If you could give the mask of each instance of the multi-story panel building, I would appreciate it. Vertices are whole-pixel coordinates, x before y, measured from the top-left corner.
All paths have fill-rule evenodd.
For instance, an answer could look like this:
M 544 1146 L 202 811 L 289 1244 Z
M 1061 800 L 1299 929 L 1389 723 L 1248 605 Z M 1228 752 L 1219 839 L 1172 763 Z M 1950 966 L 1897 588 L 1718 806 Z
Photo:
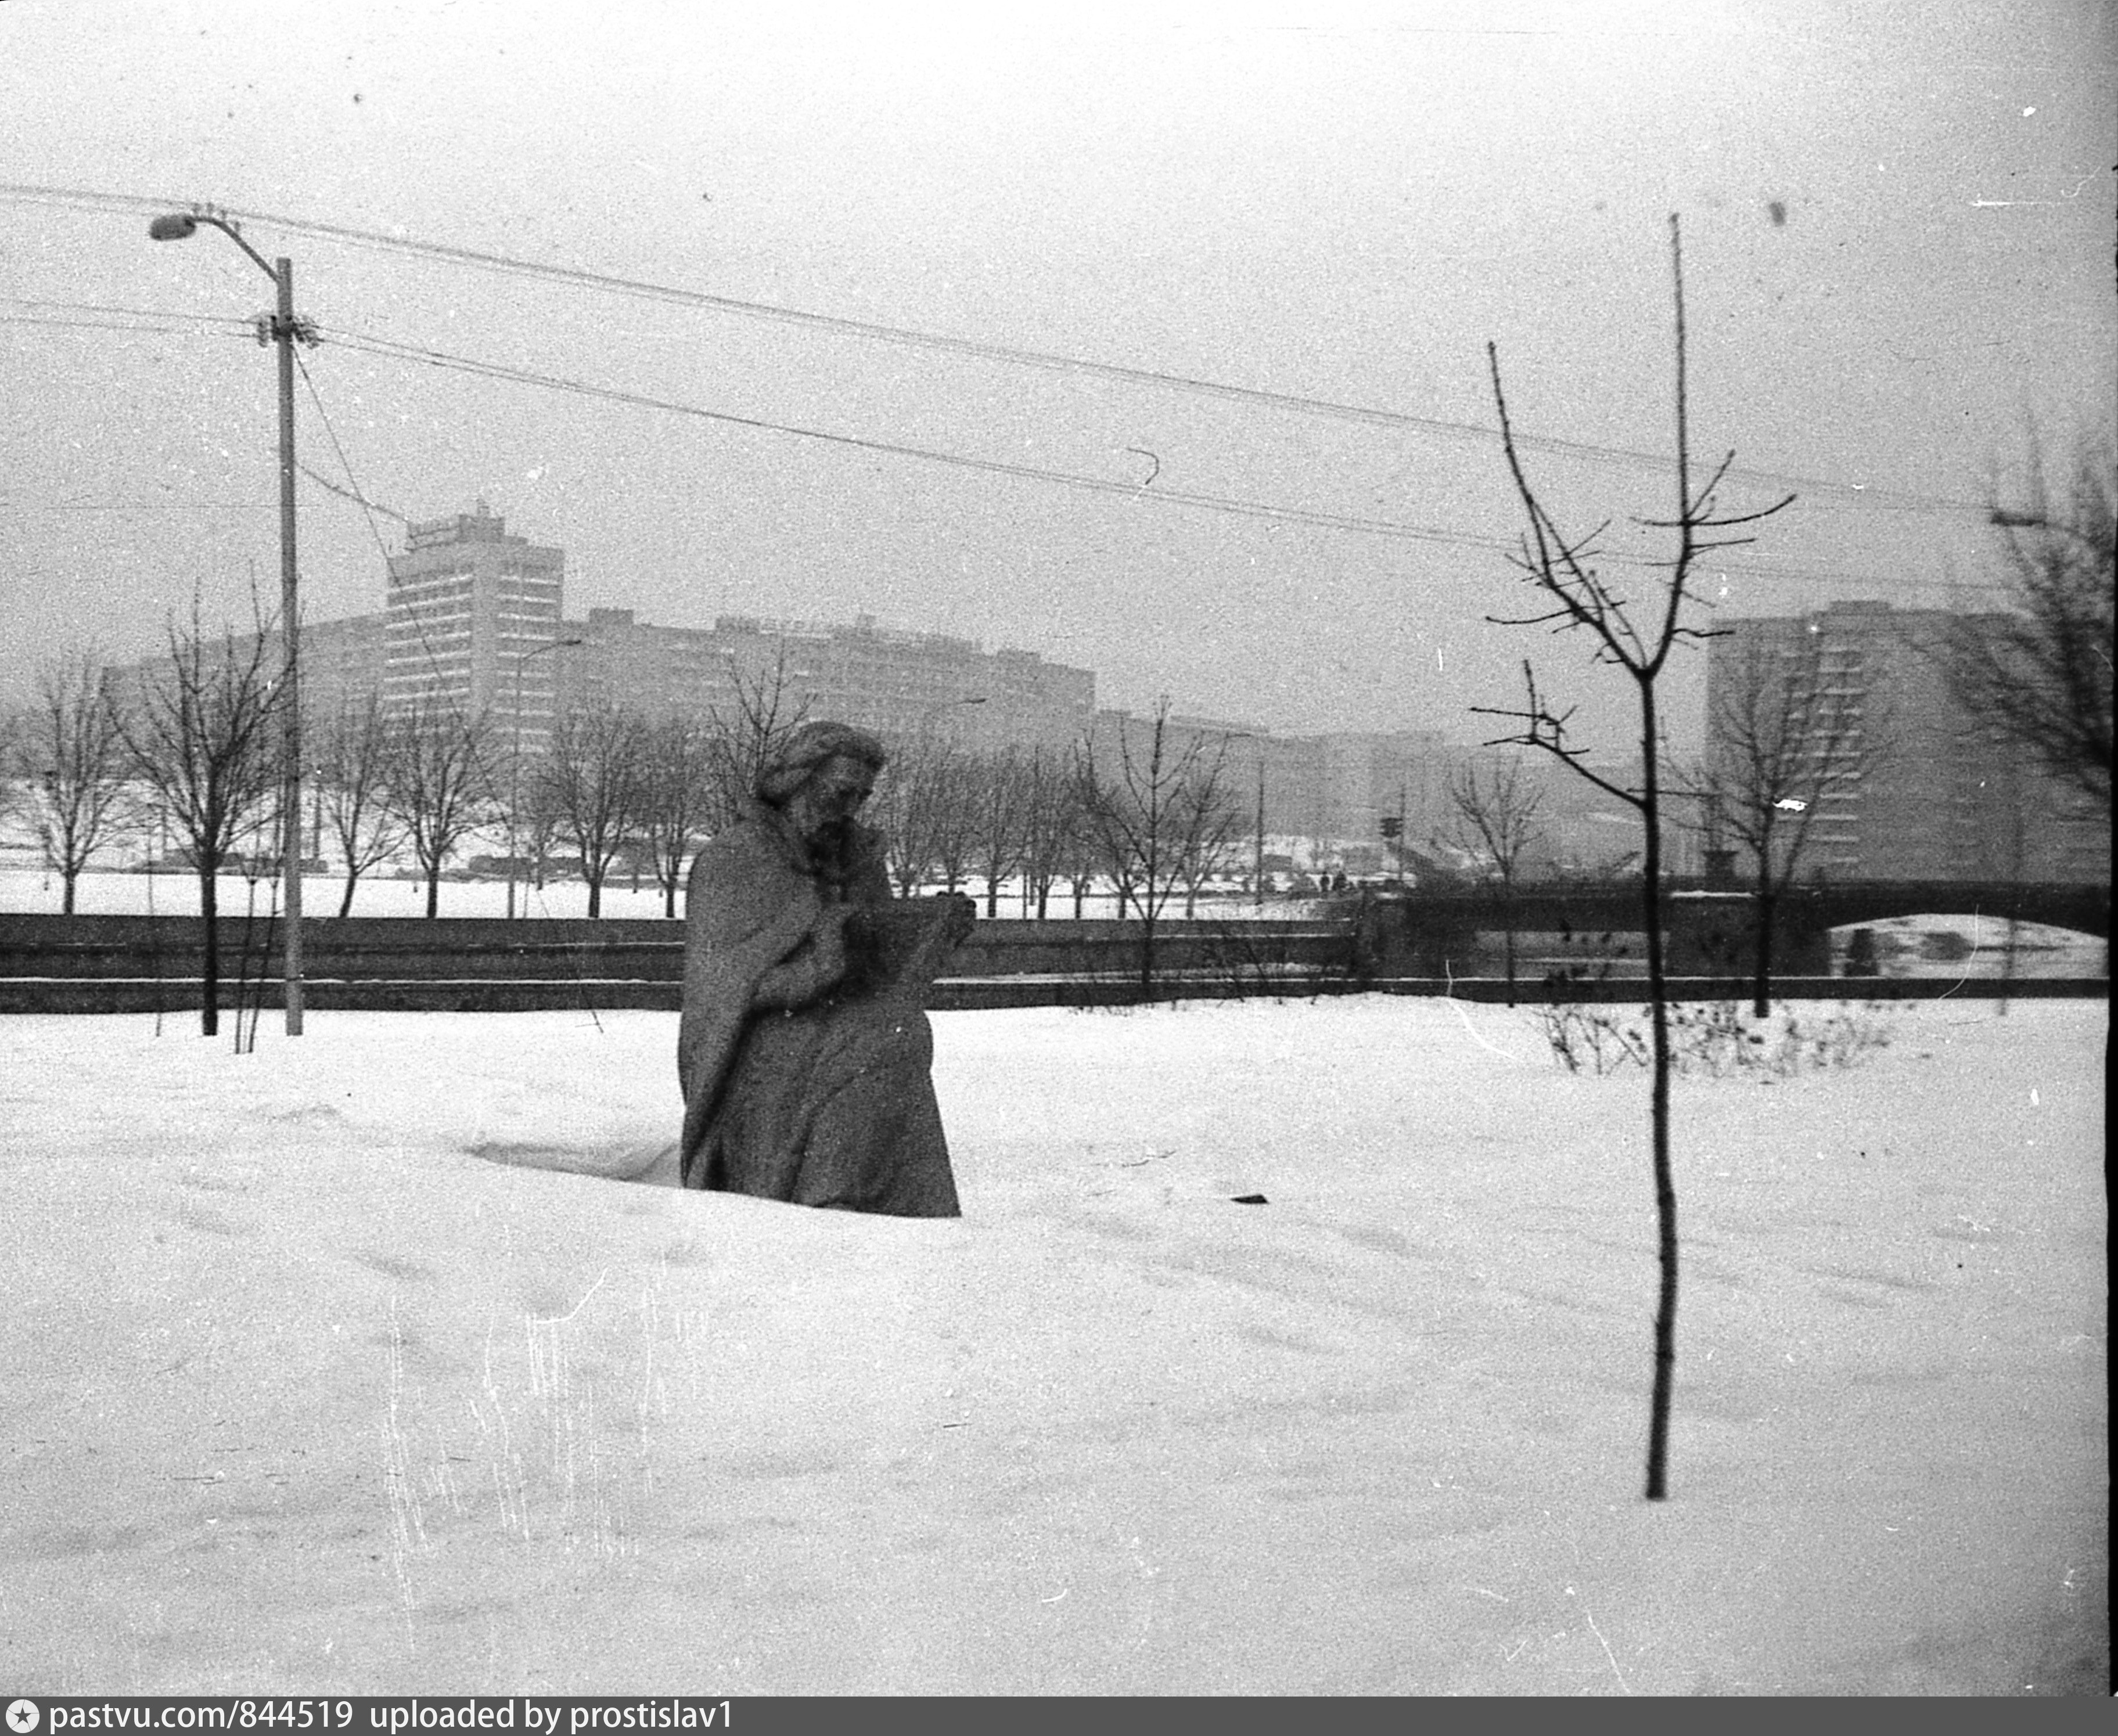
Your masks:
M 557 715 L 565 705 L 619 702 L 655 716 L 739 717 L 746 699 L 776 688 L 782 716 L 830 717 L 896 741 L 939 729 L 966 747 L 1068 746 L 1084 737 L 1094 715 L 1094 676 L 1012 648 L 989 653 L 969 639 L 892 630 L 862 616 L 850 625 L 778 621 L 726 615 L 706 629 L 648 625 L 627 609 L 593 608 L 582 621 L 564 618 L 564 552 L 513 535 L 482 501 L 473 513 L 408 524 L 405 552 L 388 558 L 385 609 L 379 614 L 303 624 L 301 649 L 305 713 L 321 718 L 374 691 L 396 716 L 428 702 L 486 720 L 497 742 L 533 756 L 548 746 Z M 113 673 L 113 680 L 137 681 L 161 659 Z M 270 634 L 264 656 L 278 667 L 278 635 Z
M 1267 840 L 1267 852 L 1311 866 L 1343 866 L 1355 875 L 1386 874 L 1402 866 L 1390 838 L 1421 851 L 1446 826 L 1449 778 L 1470 751 L 1432 732 L 1337 732 L 1299 736 L 1278 736 L 1241 723 L 1172 714 L 1165 730 L 1165 758 L 1173 763 L 1195 746 L 1205 764 L 1219 764 L 1224 799 L 1244 810 L 1251 834 Z M 1116 709 L 1097 713 L 1094 741 L 1107 776 L 1119 776 L 1121 750 L 1140 761 L 1150 747 L 1153 719 Z
M 1067 746 L 1084 738 L 1095 713 L 1094 674 L 1010 648 L 989 652 L 969 639 L 890 629 L 864 616 L 848 626 L 723 616 L 709 629 L 649 625 L 628 609 L 595 607 L 581 621 L 563 616 L 564 552 L 512 536 L 481 501 L 476 512 L 409 525 L 405 552 L 389 557 L 386 608 L 379 614 L 303 624 L 301 646 L 305 711 L 326 716 L 362 694 L 379 690 L 386 713 L 401 715 L 428 702 L 487 720 L 497 739 L 532 756 L 543 749 L 564 706 L 619 702 L 654 716 L 738 717 L 747 696 L 776 690 L 783 714 L 832 718 L 896 741 L 941 727 L 966 747 Z M 277 633 L 268 635 L 267 658 L 277 667 Z
M 474 512 L 409 524 L 405 552 L 388 558 L 386 605 L 381 614 L 303 625 L 302 652 L 306 711 L 324 716 L 365 691 L 380 690 L 386 712 L 400 715 L 426 702 L 486 719 L 497 739 L 532 756 L 548 745 L 557 714 L 566 705 L 620 702 L 654 715 L 738 716 L 746 697 L 776 686 L 784 714 L 826 715 L 896 740 L 946 724 L 953 739 L 969 746 L 1066 746 L 1082 738 L 1094 713 L 1094 674 L 1008 648 L 989 653 L 971 639 L 884 628 L 866 616 L 848 626 L 723 616 L 709 629 L 649 625 L 628 609 L 592 608 L 582 621 L 564 618 L 564 552 L 516 535 L 480 501 Z
M 388 558 L 382 683 L 386 710 L 400 713 L 436 702 L 466 716 L 485 716 L 501 735 L 532 753 L 548 743 L 556 710 L 558 676 L 547 657 L 561 637 L 564 552 L 506 534 L 504 521 L 480 501 L 474 513 L 409 524 L 405 553 Z
M 357 707 L 378 689 L 385 639 L 385 616 L 375 614 L 303 624 L 299 639 L 301 694 L 304 714 L 312 718 L 335 716 Z M 277 633 L 268 635 L 272 658 L 280 657 Z
M 666 627 L 640 622 L 630 609 L 595 608 L 584 620 L 563 623 L 557 663 L 562 704 L 626 703 L 654 716 L 683 714 L 735 720 L 747 704 L 776 696 L 780 715 L 830 717 L 895 742 L 945 726 L 952 739 L 970 747 L 1065 746 L 1082 738 L 1094 713 L 1094 675 L 1011 649 L 989 653 L 973 640 L 882 628 L 864 616 L 849 626 L 722 616 L 711 628 Z
M 303 715 L 312 720 L 330 718 L 359 704 L 377 689 L 382 667 L 383 616 L 372 615 L 303 623 L 299 635 L 299 680 Z M 276 626 L 259 634 L 231 635 L 215 645 L 214 657 L 225 657 L 237 669 L 247 667 L 254 654 L 263 681 L 275 686 L 284 667 L 284 653 L 282 636 Z M 136 699 L 146 683 L 165 678 L 172 666 L 165 656 L 112 667 L 104 674 L 105 689 L 123 704 Z
M 1823 780 L 1797 870 L 1798 879 L 2097 881 L 2109 875 L 2110 824 L 2048 778 L 2028 751 L 1962 706 L 1949 683 L 1945 652 L 1951 634 L 2002 623 L 2009 617 L 1897 609 L 1880 602 L 1841 602 L 1809 615 L 1732 620 L 1710 644 L 1708 674 L 1708 768 L 1723 785 L 1741 748 L 1723 723 L 1732 695 L 1765 672 L 1788 695 L 1815 695 L 1806 752 L 1811 767 L 1834 773 Z
M 755 699 L 776 691 L 781 714 L 834 718 L 899 743 L 932 732 L 973 750 L 1035 747 L 1064 752 L 1088 739 L 1114 770 L 1121 738 L 1137 749 L 1149 718 L 1097 709 L 1094 673 L 1006 647 L 991 652 L 968 638 L 890 629 L 863 615 L 849 624 L 773 621 L 727 614 L 702 628 L 649 624 L 628 608 L 595 607 L 577 620 L 564 615 L 565 553 L 515 534 L 480 501 L 473 512 L 408 524 L 405 552 L 388 558 L 385 607 L 380 613 L 303 625 L 303 709 L 320 720 L 377 691 L 391 713 L 432 700 L 488 721 L 497 747 L 534 756 L 548 744 L 556 718 L 568 706 L 620 703 L 649 713 L 735 720 Z M 1352 732 L 1287 736 L 1239 723 L 1184 716 L 1169 718 L 1172 753 L 1195 741 L 1220 762 L 1227 800 L 1242 809 L 1250 834 L 1311 866 L 1343 865 L 1357 875 L 1390 871 L 1396 864 L 1386 838 L 1424 851 L 1451 831 L 1450 777 L 1480 754 L 1429 732 Z M 1532 760 L 1530 777 L 1550 785 L 1548 858 L 1590 864 L 1621 852 L 1631 834 L 1602 813 L 1576 815 L 1572 783 Z

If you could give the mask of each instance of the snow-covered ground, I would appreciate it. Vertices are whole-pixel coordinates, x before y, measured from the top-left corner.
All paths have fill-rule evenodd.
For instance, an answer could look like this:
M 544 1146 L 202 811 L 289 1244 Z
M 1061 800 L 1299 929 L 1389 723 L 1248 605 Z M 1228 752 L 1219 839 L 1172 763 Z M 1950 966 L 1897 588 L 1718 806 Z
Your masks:
M 77 883 L 76 910 L 83 915 L 197 915 L 200 907 L 197 878 L 187 873 L 141 874 L 90 870 Z M 357 916 L 424 916 L 425 882 L 394 875 L 360 877 L 351 913 Z M 0 861 L 0 912 L 58 913 L 63 907 L 59 879 L 38 868 Z M 437 900 L 442 917 L 501 917 L 508 911 L 505 880 L 444 878 Z M 531 917 L 582 918 L 588 913 L 585 883 L 573 878 L 548 881 L 542 889 L 518 885 L 516 908 Z M 601 914 L 610 918 L 659 919 L 664 915 L 664 894 L 650 882 L 635 890 L 628 875 L 605 884 Z M 223 916 L 238 917 L 252 908 L 261 920 L 276 906 L 275 888 L 269 879 L 252 883 L 237 875 L 220 878 L 217 895 Z M 1217 917 L 1306 917 L 1316 908 L 1312 903 L 1277 897 L 1256 910 L 1246 897 L 1223 895 L 1204 902 L 1201 911 Z M 343 876 L 304 875 L 302 897 L 308 916 L 335 916 L 344 894 Z M 1085 901 L 1084 916 L 1105 918 L 1116 913 L 1112 897 L 1101 893 Z M 1047 914 L 1061 920 L 1074 914 L 1071 892 L 1054 892 Z M 1004 918 L 1023 916 L 1020 893 L 1004 888 L 997 913 Z M 983 882 L 969 887 L 984 911 Z M 1170 908 L 1172 917 L 1182 910 L 1181 895 Z
M 2103 1003 L 1938 1001 L 1880 1013 L 1891 1041 L 1852 1070 L 1679 1080 L 1676 1142 L 1685 1253 L 1670 1501 L 1640 1498 L 1655 1264 L 1642 1076 L 1565 1073 L 1528 1010 L 1368 997 L 1342 1002 L 937 1015 L 937 1083 L 966 1204 L 961 1221 L 881 1221 L 608 1179 L 657 1168 L 676 1124 L 673 1016 L 314 1014 L 298 1041 L 266 1022 L 252 1054 L 173 1016 L 0 1020 L 1 1154 L 10 1237 L 0 1348 L 7 1484 L 0 1513 L 0 1660 L 17 1692 L 463 1692 L 1634 1693 L 2102 1692 L 2107 1676 L 2106 1218 L 2102 1175 Z

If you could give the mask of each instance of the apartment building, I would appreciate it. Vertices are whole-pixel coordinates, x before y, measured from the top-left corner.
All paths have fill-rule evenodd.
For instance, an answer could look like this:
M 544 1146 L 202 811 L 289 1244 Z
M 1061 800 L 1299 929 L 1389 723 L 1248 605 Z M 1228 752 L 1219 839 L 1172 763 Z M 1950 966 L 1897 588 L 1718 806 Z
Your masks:
M 1727 635 L 1709 642 L 1708 768 L 1724 785 L 1745 749 L 1727 723 L 1744 689 L 1764 681 L 1806 719 L 1809 738 L 1804 745 L 1817 802 L 1796 871 L 1798 880 L 1931 880 L 2096 882 L 2109 876 L 2109 820 L 2044 773 L 2032 755 L 1960 704 L 1949 681 L 1945 652 L 1953 632 L 1995 630 L 2009 617 L 1898 609 L 1881 602 L 1853 601 L 1803 615 L 1732 620 Z
M 629 609 L 597 607 L 576 621 L 564 616 L 565 552 L 512 533 L 482 500 L 472 512 L 407 524 L 405 552 L 388 556 L 384 607 L 379 613 L 302 624 L 301 659 L 304 712 L 314 718 L 331 715 L 379 693 L 386 714 L 403 715 L 427 704 L 486 719 L 498 741 L 534 757 L 548 744 L 557 717 L 567 706 L 620 702 L 654 716 L 738 717 L 747 695 L 776 687 L 784 715 L 830 717 L 895 741 L 939 729 L 968 747 L 1069 746 L 1084 736 L 1095 714 L 1094 676 L 1013 648 L 989 651 L 969 638 L 894 630 L 862 615 L 850 624 L 771 621 L 731 614 L 700 628 L 650 625 Z M 137 683 L 161 658 L 112 672 L 117 684 Z M 283 652 L 276 630 L 265 635 L 266 666 L 276 671 Z M 256 635 L 236 635 L 233 644 L 247 652 Z
M 708 629 L 645 624 L 629 609 L 592 608 L 584 620 L 564 622 L 555 663 L 562 704 L 626 702 L 654 716 L 735 717 L 761 696 L 776 693 L 783 717 L 800 711 L 851 724 L 894 742 L 938 729 L 969 747 L 1068 746 L 1082 738 L 1095 712 L 1094 675 L 1009 648 L 990 653 L 972 639 L 886 628 L 863 615 L 849 626 L 722 616 Z
M 398 714 L 435 704 L 467 715 L 484 715 L 502 736 L 534 754 L 548 744 L 557 709 L 559 678 L 550 657 L 561 637 L 565 553 L 510 533 L 482 499 L 474 512 L 408 524 L 405 553 L 388 557 L 380 682 L 386 711 Z
M 548 745 L 556 719 L 569 706 L 623 703 L 654 717 L 738 718 L 748 700 L 776 688 L 782 713 L 834 718 L 897 743 L 932 732 L 974 750 L 1038 747 L 1061 753 L 1089 739 L 1113 770 L 1121 740 L 1138 749 L 1152 718 L 1097 707 L 1094 674 L 1009 647 L 990 651 L 970 638 L 893 629 L 864 614 L 845 624 L 720 615 L 710 627 L 649 623 L 631 608 L 596 607 L 571 620 L 565 613 L 566 553 L 517 534 L 481 500 L 472 511 L 407 524 L 404 552 L 388 556 L 383 609 L 373 614 L 303 624 L 303 709 L 313 718 L 328 718 L 378 693 L 388 713 L 434 703 L 488 721 L 498 746 L 534 756 Z M 1347 732 L 1282 736 L 1242 722 L 1182 715 L 1169 718 L 1171 752 L 1195 741 L 1222 761 L 1223 784 L 1252 827 L 1306 860 L 1375 874 L 1394 866 L 1388 836 L 1422 851 L 1448 835 L 1454 816 L 1448 785 L 1458 769 L 1481 755 L 1429 731 Z M 1560 863 L 1598 864 L 1633 841 L 1605 815 L 1574 815 L 1570 782 L 1531 759 L 1528 775 L 1551 787 L 1549 857 Z M 281 653 L 272 634 L 265 656 L 275 669 Z M 136 681 L 150 663 L 123 673 Z

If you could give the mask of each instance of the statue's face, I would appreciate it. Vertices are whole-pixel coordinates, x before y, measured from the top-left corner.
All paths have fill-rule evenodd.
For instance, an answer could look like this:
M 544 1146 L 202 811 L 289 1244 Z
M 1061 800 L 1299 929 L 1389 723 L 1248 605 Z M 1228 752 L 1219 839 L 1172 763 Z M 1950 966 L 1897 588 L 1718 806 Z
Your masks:
M 875 770 L 862 760 L 847 755 L 834 755 L 822 763 L 787 804 L 786 812 L 798 832 L 812 843 L 821 842 L 849 826 L 872 792 Z

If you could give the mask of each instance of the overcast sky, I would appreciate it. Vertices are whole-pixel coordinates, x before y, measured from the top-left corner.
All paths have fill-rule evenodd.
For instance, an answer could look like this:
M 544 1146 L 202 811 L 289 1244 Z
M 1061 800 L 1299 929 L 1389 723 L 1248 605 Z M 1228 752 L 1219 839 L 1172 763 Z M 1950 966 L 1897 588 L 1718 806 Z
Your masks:
M 422 519 L 490 502 L 516 531 L 567 551 L 569 613 L 604 604 L 676 625 L 734 613 L 938 630 L 1094 669 L 1103 704 L 1179 709 L 1287 731 L 1404 727 L 1489 734 L 1467 707 L 1512 702 L 1525 654 L 1600 745 L 1623 746 L 1623 713 L 1581 644 L 1487 623 L 1533 601 L 1505 557 L 1519 524 L 1497 439 L 1484 346 L 1495 341 L 1533 476 L 1582 530 L 1610 517 L 1614 554 L 1660 552 L 1629 519 L 1672 506 L 1670 214 L 1682 215 L 1697 455 L 1737 454 L 1727 506 L 1801 498 L 1712 569 L 1704 593 L 1730 614 L 1792 612 L 1839 597 L 1970 603 L 1991 572 L 1980 509 L 2032 445 L 2109 436 L 2113 399 L 2114 30 L 2099 0 L 1795 0 L 931 7 L 488 0 L 326 7 L 254 0 L 15 0 L 0 7 L 0 698 L 21 698 L 39 658 L 77 642 L 140 655 L 197 592 L 215 620 L 278 585 L 273 366 L 247 328 L 271 285 L 224 237 L 150 244 L 148 215 L 199 200 L 236 211 L 261 252 L 294 259 L 298 308 L 322 329 L 298 400 L 305 614 L 372 611 L 401 531 L 322 483 Z M 580 275 L 541 275 L 444 256 L 447 248 Z M 466 372 L 465 362 L 539 376 L 543 386 Z

